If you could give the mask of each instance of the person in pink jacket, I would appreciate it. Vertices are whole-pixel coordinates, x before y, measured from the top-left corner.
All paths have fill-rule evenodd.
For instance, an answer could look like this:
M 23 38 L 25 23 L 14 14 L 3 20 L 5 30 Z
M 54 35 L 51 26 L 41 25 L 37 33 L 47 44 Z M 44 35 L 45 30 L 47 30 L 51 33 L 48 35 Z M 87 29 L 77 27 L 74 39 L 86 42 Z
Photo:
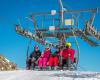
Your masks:
M 49 59 L 51 51 L 50 48 L 47 47 L 47 49 L 46 47 L 44 52 L 40 57 L 38 61 L 38 67 L 40 71 L 41 68 L 46 69 L 47 63 Z

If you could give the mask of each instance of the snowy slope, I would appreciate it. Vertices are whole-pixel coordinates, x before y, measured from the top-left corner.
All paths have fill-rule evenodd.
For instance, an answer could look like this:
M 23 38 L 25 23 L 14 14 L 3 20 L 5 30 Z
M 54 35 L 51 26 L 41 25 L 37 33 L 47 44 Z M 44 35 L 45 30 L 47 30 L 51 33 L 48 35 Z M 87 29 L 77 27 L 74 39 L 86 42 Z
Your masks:
M 0 71 L 0 80 L 100 80 L 100 73 L 94 72 L 86 72 L 72 71 L 40 71 L 26 70 L 19 70 L 15 71 Z

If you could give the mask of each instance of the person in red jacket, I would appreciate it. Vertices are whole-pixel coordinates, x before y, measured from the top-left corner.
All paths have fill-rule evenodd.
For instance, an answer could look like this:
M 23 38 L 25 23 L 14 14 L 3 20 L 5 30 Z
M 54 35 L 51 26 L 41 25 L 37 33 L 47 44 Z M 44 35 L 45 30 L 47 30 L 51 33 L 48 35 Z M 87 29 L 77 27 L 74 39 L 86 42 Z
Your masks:
M 65 46 L 67 47 L 61 51 L 63 52 L 60 53 L 60 55 L 62 58 L 62 65 L 63 67 L 65 63 L 69 69 L 70 68 L 72 63 L 74 62 L 75 58 L 74 59 L 75 51 L 72 47 L 71 49 L 71 43 L 67 42 Z
M 40 57 L 38 61 L 38 65 L 39 71 L 42 67 L 45 71 L 47 64 L 47 63 L 49 59 L 51 51 L 50 48 L 46 47 L 45 51 L 44 52 Z
M 53 66 L 54 66 L 54 70 L 57 70 L 59 61 L 59 58 L 60 48 L 57 48 L 55 52 L 53 53 L 55 54 L 51 54 L 49 60 L 49 68 L 51 71 Z

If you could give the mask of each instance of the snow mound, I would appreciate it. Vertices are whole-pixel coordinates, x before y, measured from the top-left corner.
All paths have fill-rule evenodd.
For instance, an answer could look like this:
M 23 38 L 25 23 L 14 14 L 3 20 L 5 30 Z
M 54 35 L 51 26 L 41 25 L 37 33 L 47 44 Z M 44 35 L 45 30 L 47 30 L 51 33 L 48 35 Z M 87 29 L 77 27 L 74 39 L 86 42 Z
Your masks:
M 16 71 L 1 71 L 0 74 L 0 80 L 100 80 L 100 73 L 98 72 L 87 72 L 73 71 L 40 71 L 26 70 L 18 70 Z

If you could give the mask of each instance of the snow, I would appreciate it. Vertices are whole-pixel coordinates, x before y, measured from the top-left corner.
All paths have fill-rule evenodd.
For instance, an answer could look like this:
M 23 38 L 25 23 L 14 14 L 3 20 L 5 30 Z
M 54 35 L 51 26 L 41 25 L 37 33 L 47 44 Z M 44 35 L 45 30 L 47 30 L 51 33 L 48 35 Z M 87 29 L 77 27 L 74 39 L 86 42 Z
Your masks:
M 87 72 L 73 71 L 40 71 L 26 70 L 18 70 L 14 71 L 0 71 L 0 80 L 100 80 L 100 73 L 98 72 Z

